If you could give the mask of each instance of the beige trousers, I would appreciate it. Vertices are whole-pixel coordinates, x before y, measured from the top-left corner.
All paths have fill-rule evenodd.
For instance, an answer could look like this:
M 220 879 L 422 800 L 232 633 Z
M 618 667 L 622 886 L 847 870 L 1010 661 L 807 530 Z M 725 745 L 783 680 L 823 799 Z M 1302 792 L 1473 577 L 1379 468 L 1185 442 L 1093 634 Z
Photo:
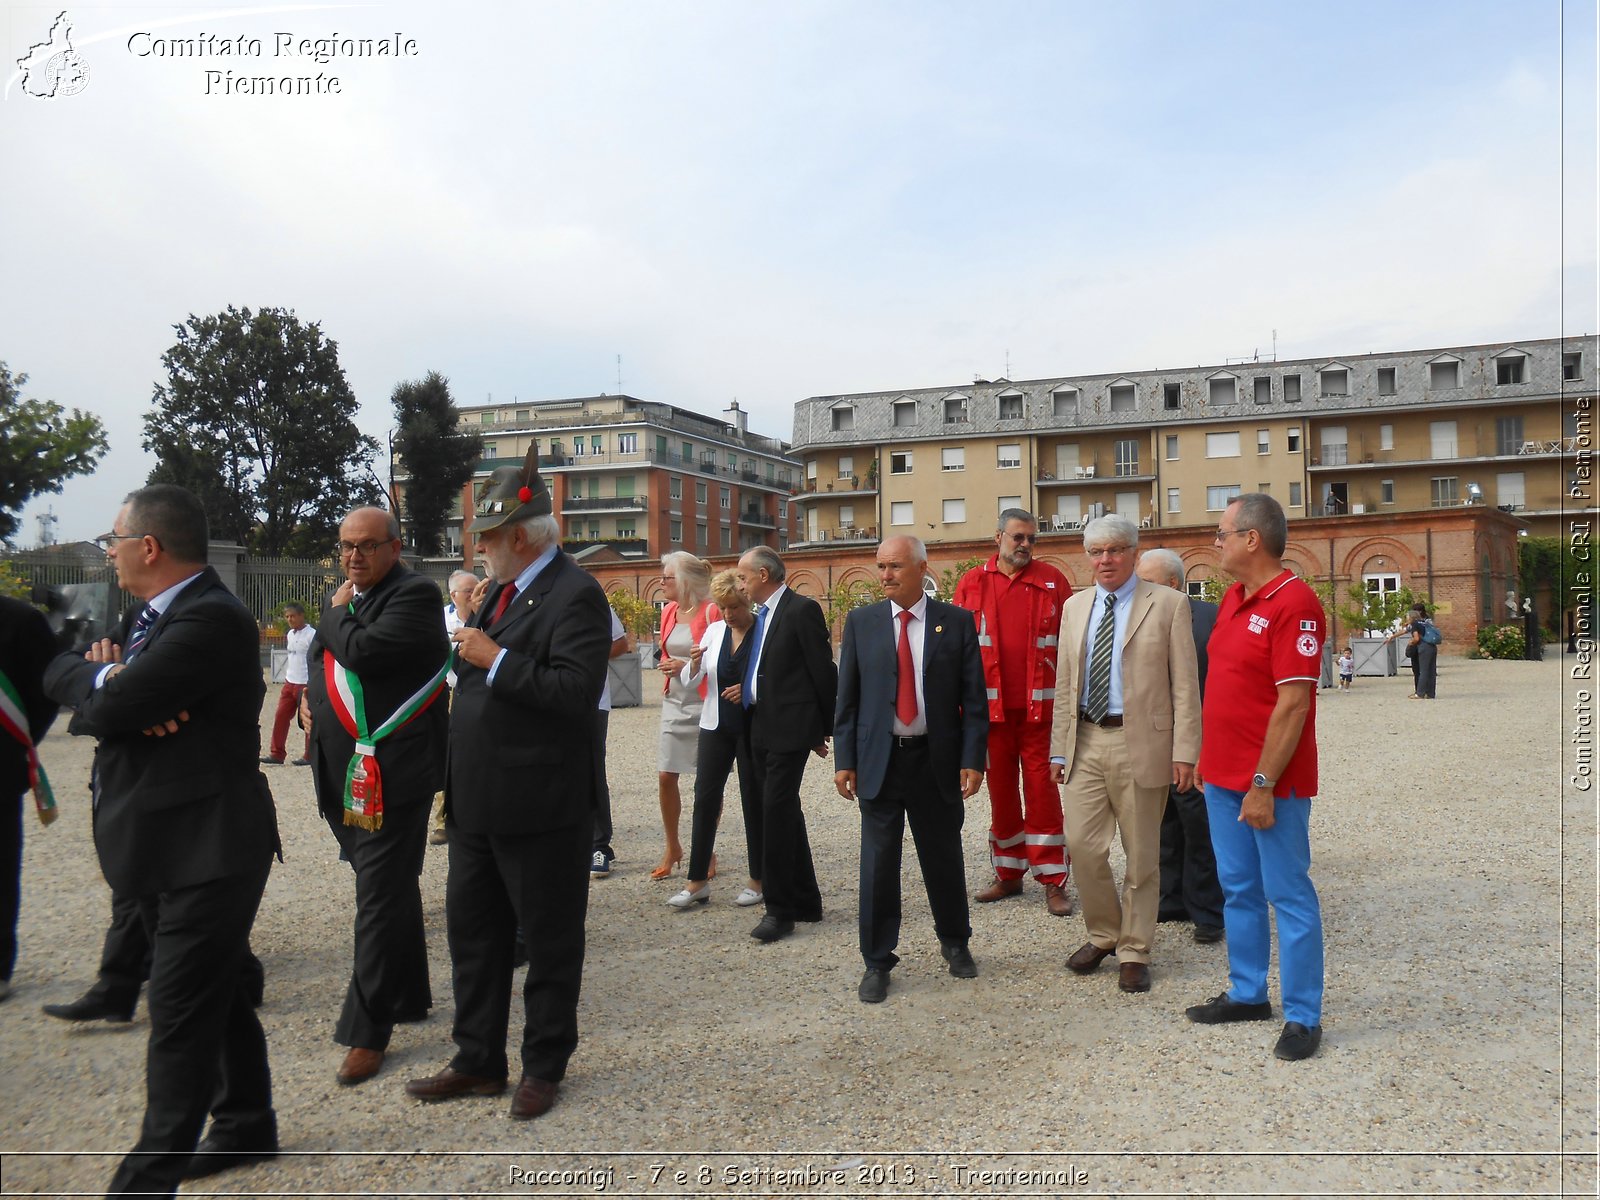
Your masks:
M 1159 908 L 1160 827 L 1169 788 L 1145 788 L 1135 782 L 1122 729 L 1105 729 L 1080 720 L 1072 769 L 1062 792 L 1065 832 L 1089 940 L 1101 949 L 1115 948 L 1119 963 L 1149 963 Z M 1108 857 L 1114 832 L 1119 832 L 1127 862 L 1120 902 Z

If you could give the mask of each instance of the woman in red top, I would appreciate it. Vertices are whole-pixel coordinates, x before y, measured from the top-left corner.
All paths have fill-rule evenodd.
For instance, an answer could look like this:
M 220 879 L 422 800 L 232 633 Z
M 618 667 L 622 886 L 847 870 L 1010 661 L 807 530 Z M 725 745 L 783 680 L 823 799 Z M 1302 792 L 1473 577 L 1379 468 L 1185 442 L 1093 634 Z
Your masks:
M 678 827 L 682 804 L 678 776 L 695 771 L 704 680 L 694 689 L 683 684 L 679 674 L 711 621 L 720 619 L 721 613 L 709 599 L 711 565 L 687 551 L 676 551 L 663 556 L 663 592 L 667 601 L 662 614 L 659 668 L 664 677 L 658 769 L 658 792 L 666 840 L 662 861 L 651 873 L 651 879 L 666 879 L 684 856 Z

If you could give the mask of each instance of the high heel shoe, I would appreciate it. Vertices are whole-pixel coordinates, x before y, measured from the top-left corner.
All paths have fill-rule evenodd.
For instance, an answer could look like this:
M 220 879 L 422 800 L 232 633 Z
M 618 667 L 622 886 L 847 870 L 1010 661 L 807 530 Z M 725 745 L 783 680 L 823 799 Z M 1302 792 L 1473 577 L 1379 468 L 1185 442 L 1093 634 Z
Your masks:
M 681 910 L 686 910 L 697 904 L 706 904 L 709 900 L 709 887 L 704 887 L 697 891 L 692 891 L 685 889 L 676 894 L 667 901 L 668 905 Z
M 674 858 L 664 858 L 663 862 L 650 872 L 649 879 L 657 881 L 671 877 L 676 866 L 682 862 L 681 855 Z

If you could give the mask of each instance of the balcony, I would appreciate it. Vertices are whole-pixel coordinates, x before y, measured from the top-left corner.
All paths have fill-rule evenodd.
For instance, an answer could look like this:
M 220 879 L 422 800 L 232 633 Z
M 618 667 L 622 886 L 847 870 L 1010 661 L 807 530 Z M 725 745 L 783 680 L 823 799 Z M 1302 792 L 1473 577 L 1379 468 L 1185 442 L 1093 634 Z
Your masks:
M 794 494 L 790 500 L 797 504 L 826 499 L 842 499 L 858 497 L 876 496 L 879 490 L 875 479 L 862 480 L 859 476 L 853 476 L 849 479 L 842 479 L 822 485 L 821 490 L 817 488 L 815 481 L 807 481 L 804 491 Z
M 647 497 L 569 497 L 563 501 L 562 512 L 601 512 L 606 511 L 629 512 L 642 512 L 648 509 Z
M 819 529 L 814 536 L 790 543 L 792 548 L 801 548 L 840 544 L 875 544 L 878 539 L 878 532 L 876 527 L 845 526 L 828 529 Z
M 770 529 L 776 529 L 776 518 L 772 515 L 755 508 L 743 508 L 738 515 L 738 522 L 742 525 L 753 526 Z

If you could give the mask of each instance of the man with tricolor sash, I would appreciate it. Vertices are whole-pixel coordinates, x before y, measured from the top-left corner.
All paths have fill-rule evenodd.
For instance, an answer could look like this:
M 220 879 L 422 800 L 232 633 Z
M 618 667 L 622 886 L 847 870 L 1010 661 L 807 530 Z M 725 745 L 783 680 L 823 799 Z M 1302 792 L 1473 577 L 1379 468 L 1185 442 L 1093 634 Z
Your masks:
M 16 958 L 22 856 L 24 795 L 31 792 L 38 821 L 47 825 L 56 818 L 56 808 L 50 785 L 35 748 L 54 720 L 58 707 L 43 694 L 43 673 L 54 652 L 54 639 L 44 615 L 22 601 L 0 596 L 0 801 L 6 808 L 0 815 L 0 1002 L 10 996 L 10 982 Z
M 335 1077 L 341 1085 L 359 1084 L 379 1072 L 395 1024 L 423 1020 L 432 1006 L 420 886 L 432 796 L 442 784 L 448 720 L 444 689 L 451 656 L 442 621 L 440 588 L 401 563 L 399 527 L 393 515 L 378 508 L 357 508 L 341 524 L 336 551 L 346 578 L 324 607 L 308 657 L 309 677 L 306 700 L 312 721 L 311 762 L 319 806 L 355 875 L 354 966 L 333 1038 L 349 1049 Z

